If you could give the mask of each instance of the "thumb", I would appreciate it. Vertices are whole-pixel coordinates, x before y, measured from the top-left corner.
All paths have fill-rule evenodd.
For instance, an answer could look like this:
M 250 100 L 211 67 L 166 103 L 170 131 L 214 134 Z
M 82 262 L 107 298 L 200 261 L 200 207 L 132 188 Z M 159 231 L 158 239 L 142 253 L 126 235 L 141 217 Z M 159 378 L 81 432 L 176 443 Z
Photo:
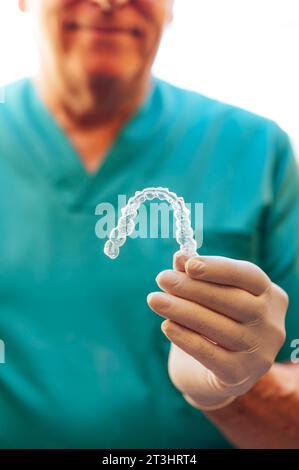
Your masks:
M 179 389 L 181 393 L 186 393 L 192 396 L 196 396 L 205 386 L 208 380 L 208 369 L 195 359 L 173 343 L 171 343 L 168 360 L 168 370 L 169 376 L 175 387 Z

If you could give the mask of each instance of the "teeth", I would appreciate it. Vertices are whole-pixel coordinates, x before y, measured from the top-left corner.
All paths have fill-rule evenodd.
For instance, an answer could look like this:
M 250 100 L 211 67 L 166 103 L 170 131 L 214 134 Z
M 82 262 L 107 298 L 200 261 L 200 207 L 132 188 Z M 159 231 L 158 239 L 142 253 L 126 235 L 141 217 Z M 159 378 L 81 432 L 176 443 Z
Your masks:
M 146 195 L 147 199 L 149 200 L 153 200 L 156 196 L 156 191 L 148 191 Z
M 191 226 L 190 215 L 190 211 L 186 206 L 183 198 L 178 196 L 174 193 L 169 191 L 168 188 L 158 187 L 159 188 L 151 187 L 141 191 L 137 191 L 133 197 L 129 198 L 127 205 L 121 209 L 121 216 L 116 227 L 111 231 L 109 239 L 106 243 L 104 249 L 104 253 L 112 259 L 115 259 L 119 254 L 119 248 L 125 244 L 126 237 L 131 235 L 135 228 L 134 218 L 136 217 L 138 209 L 145 200 L 152 200 L 157 197 L 160 200 L 167 200 L 171 205 L 174 211 L 174 215 L 176 219 L 176 239 L 181 248 L 183 254 L 188 255 L 196 253 L 197 244 L 193 237 L 194 233 Z
M 119 253 L 119 248 L 110 240 L 108 240 L 105 244 L 104 249 L 104 253 L 109 257 L 112 259 L 114 259 L 118 257 Z
M 138 206 L 134 204 L 133 206 L 133 203 L 130 207 L 129 205 L 127 209 L 126 215 L 131 218 L 135 218 L 137 216 Z
M 130 220 L 126 227 L 126 232 L 128 236 L 132 234 L 135 228 L 135 224 L 133 220 Z
M 185 246 L 183 245 L 187 245 L 192 237 L 190 239 L 190 235 L 184 231 L 183 231 L 180 229 L 179 228 L 176 232 L 176 239 L 179 244 Z
M 121 231 L 119 228 L 114 228 L 110 234 L 110 239 L 115 245 L 120 247 L 125 243 L 126 239 L 126 232 Z
M 167 199 L 166 198 L 165 192 L 164 194 L 162 191 L 157 191 L 157 198 L 162 201 L 163 200 Z
M 187 226 L 181 227 L 181 231 L 187 236 L 188 236 L 190 240 L 191 239 L 193 238 L 194 232 L 191 226 L 189 225 L 185 225 Z
M 182 254 L 188 256 L 193 254 L 196 253 L 197 245 L 196 241 L 194 239 L 190 239 L 182 248 L 181 246 L 181 250 Z
M 121 217 L 119 220 L 117 228 L 118 230 L 118 238 L 120 237 L 127 236 L 131 235 L 133 233 L 135 226 L 135 224 L 133 220 L 134 217 L 128 216 L 126 217 Z M 111 239 L 111 233 L 110 235 L 110 239 Z M 112 233 L 114 231 L 110 232 Z
M 119 228 L 123 228 L 123 227 L 125 228 L 130 221 L 132 217 L 130 215 L 126 215 L 126 214 L 122 216 L 121 216 L 118 222 L 118 226 Z

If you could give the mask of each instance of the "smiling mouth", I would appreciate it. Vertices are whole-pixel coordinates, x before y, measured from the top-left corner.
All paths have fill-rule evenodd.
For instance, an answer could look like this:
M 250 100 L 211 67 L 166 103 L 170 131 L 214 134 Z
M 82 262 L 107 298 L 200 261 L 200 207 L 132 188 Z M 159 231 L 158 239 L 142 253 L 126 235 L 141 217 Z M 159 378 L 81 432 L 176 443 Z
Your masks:
M 138 28 L 128 28 L 112 27 L 92 25 L 75 23 L 76 22 L 70 22 L 65 24 L 65 28 L 69 31 L 75 32 L 78 31 L 89 31 L 111 36 L 119 34 L 130 35 L 134 37 L 139 38 L 143 36 L 142 31 Z

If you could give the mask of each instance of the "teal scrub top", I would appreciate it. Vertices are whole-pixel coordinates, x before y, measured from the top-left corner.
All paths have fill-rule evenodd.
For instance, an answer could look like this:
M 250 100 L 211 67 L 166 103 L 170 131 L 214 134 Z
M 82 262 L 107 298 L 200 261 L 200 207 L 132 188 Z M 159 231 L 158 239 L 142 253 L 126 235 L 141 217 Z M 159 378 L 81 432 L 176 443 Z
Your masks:
M 157 288 L 155 278 L 158 272 L 171 267 L 173 253 L 179 248 L 174 238 L 129 239 L 116 260 L 112 261 L 103 254 L 104 241 L 97 238 L 94 228 L 99 219 L 95 209 L 100 202 L 108 202 L 116 208 L 119 194 L 130 196 L 148 186 L 166 186 L 189 202 L 204 204 L 204 234 L 200 253 L 248 260 L 259 265 L 271 278 L 289 293 L 290 303 L 287 319 L 287 340 L 277 359 L 290 360 L 290 340 L 299 337 L 299 183 L 298 170 L 287 135 L 273 122 L 240 109 L 176 87 L 154 78 L 151 89 L 144 102 L 123 128 L 98 170 L 92 174 L 86 171 L 75 149 L 36 92 L 31 79 L 25 78 L 5 87 L 5 103 L 0 106 L 0 337 L 5 343 L 6 363 L 0 365 L 0 447 L 5 448 L 223 448 L 232 446 L 203 413 L 189 405 L 170 381 L 167 370 L 167 361 L 170 343 L 160 330 L 162 319 L 147 307 L 146 295 Z

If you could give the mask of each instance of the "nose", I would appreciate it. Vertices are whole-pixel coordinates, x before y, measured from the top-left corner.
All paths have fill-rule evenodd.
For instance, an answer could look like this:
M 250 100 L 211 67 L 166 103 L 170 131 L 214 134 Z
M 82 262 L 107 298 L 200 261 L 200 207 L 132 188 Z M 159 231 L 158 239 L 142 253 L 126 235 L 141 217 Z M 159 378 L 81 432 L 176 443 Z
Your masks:
M 103 11 L 108 12 L 117 8 L 123 6 L 131 1 L 132 0 L 94 0 L 95 4 L 96 3 L 100 6 Z

